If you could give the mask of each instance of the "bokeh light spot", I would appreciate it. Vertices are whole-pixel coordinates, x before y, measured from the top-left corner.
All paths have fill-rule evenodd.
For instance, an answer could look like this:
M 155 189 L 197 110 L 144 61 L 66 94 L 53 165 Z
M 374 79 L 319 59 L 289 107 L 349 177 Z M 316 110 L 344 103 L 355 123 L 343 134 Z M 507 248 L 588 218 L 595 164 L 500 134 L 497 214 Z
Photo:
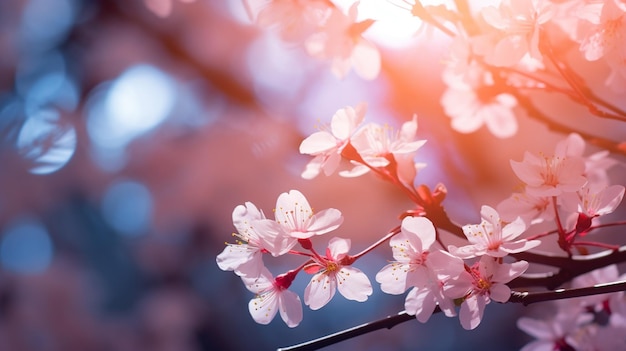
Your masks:
M 71 0 L 29 0 L 24 10 L 21 29 L 25 44 L 31 49 L 45 50 L 58 44 L 66 35 L 74 21 L 75 13 L 74 2 Z
M 158 125 L 169 115 L 174 105 L 175 91 L 170 78 L 164 73 L 153 66 L 145 65 L 139 65 L 130 68 L 117 79 L 111 87 L 106 99 L 106 107 L 111 124 L 121 134 L 132 136 L 146 132 Z
M 110 171 L 118 170 L 125 165 L 125 148 L 131 141 L 155 128 L 169 117 L 178 99 L 176 82 L 165 73 L 154 66 L 143 64 L 130 67 L 114 81 L 101 84 L 92 93 L 88 102 L 87 130 L 94 144 L 93 154 L 94 158 L 103 169 Z
M 58 111 L 51 109 L 43 109 L 33 112 L 27 119 L 20 130 L 17 141 L 17 148 L 22 156 L 33 163 L 30 172 L 34 174 L 48 174 L 57 171 L 68 163 L 75 151 L 76 147 L 76 132 L 73 126 L 61 119 Z
M 14 223 L 7 228 L 0 243 L 0 262 L 5 269 L 16 273 L 22 273 L 26 274 L 39 273 L 45 270 L 49 265 L 53 256 L 53 245 L 47 231 L 41 224 L 34 220 L 30 219 L 23 219 Z
M 109 187 L 102 200 L 102 212 L 105 219 L 109 225 L 121 234 L 129 236 L 136 236 L 145 233 L 149 227 L 152 216 L 152 204 L 153 200 L 150 191 L 143 184 L 133 181 L 125 180 L 116 182 Z

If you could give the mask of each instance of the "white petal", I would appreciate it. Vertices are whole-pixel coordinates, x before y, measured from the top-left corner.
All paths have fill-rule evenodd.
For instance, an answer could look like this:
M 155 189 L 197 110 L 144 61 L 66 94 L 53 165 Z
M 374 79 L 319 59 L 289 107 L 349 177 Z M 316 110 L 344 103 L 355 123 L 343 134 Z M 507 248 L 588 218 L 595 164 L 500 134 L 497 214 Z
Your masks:
M 405 217 L 402 222 L 401 230 L 406 233 L 408 238 L 418 252 L 427 251 L 432 245 L 435 242 L 436 236 L 435 228 L 431 221 L 423 217 Z M 419 240 L 415 240 L 416 237 Z M 419 241 L 419 245 L 416 243 Z
M 307 228 L 309 232 L 317 234 L 323 234 L 331 231 L 336 229 L 341 225 L 343 221 L 343 217 L 340 211 L 334 208 L 330 208 L 319 212 L 313 216 L 312 220 Z
M 480 323 L 483 316 L 486 301 L 484 296 L 471 296 L 462 303 L 459 314 L 459 317 L 462 327 L 467 330 L 471 330 L 476 328 Z
M 523 233 L 526 229 L 526 225 L 523 220 L 518 216 L 514 221 L 506 225 L 502 229 L 502 241 L 509 241 L 517 237 Z
M 434 296 L 431 291 L 427 288 L 421 289 L 414 288 L 407 295 L 405 302 L 405 310 L 415 315 L 418 321 L 422 323 L 426 323 L 432 314 L 436 306 L 436 302 Z
M 252 317 L 257 323 L 262 324 L 268 324 L 272 321 L 278 310 L 278 301 L 276 293 L 273 290 L 272 292 L 265 294 L 259 296 L 253 299 L 249 302 L 249 311 Z
M 292 328 L 297 326 L 301 322 L 303 318 L 303 314 L 301 301 L 299 296 L 295 293 L 289 290 L 284 290 L 280 293 L 278 305 L 280 312 L 281 317 L 288 327 Z
M 503 284 L 493 284 L 490 288 L 489 292 L 491 300 L 492 299 L 498 302 L 504 303 L 509 300 L 511 291 L 509 287 L 507 285 Z
M 375 278 L 377 282 L 381 284 L 381 290 L 386 293 L 395 295 L 404 293 L 407 289 L 406 282 L 406 275 L 405 266 L 397 263 L 392 263 L 384 267 L 377 273 Z
M 304 154 L 315 155 L 326 152 L 333 149 L 333 148 L 337 147 L 337 141 L 335 137 L 329 133 L 324 131 L 320 131 L 314 133 L 302 141 L 299 147 L 299 153 Z
M 314 275 L 305 289 L 304 298 L 304 302 L 313 310 L 319 309 L 328 303 L 334 295 L 336 290 L 336 281 L 330 278 L 328 274 L 322 272 Z
M 335 259 L 339 259 L 350 251 L 351 241 L 352 240 L 348 239 L 333 237 L 329 242 L 327 251 L 330 252 L 330 256 Z
M 339 291 L 346 299 L 361 302 L 366 301 L 373 291 L 369 278 L 361 271 L 355 268 L 346 266 L 341 268 L 339 272 L 336 275 L 337 283 L 337 287 Z

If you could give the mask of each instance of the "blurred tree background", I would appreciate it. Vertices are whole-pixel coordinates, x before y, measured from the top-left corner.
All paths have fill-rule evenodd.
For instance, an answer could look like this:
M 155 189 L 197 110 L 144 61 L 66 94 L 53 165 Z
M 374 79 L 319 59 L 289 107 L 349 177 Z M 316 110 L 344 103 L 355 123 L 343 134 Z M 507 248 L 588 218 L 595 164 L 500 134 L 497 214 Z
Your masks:
M 339 208 L 346 217 L 338 235 L 351 238 L 356 252 L 399 223 L 396 216 L 412 205 L 394 189 L 371 176 L 355 179 L 324 177 L 304 182 L 299 175 L 309 158 L 298 154 L 299 142 L 341 107 L 368 101 L 366 118 L 398 126 L 417 112 L 419 119 L 418 138 L 429 139 L 419 158 L 428 165 L 419 179 L 431 187 L 443 181 L 450 190 L 446 208 L 457 221 L 476 221 L 481 203 L 494 204 L 508 196 L 514 184 L 508 158 L 520 159 L 524 149 L 539 150 L 559 137 L 531 120 L 520 120 L 521 130 L 537 130 L 530 148 L 522 135 L 505 144 L 482 131 L 472 136 L 454 134 L 438 103 L 443 87 L 440 63 L 448 44 L 435 33 L 425 39 L 381 48 L 384 68 L 380 77 L 369 83 L 352 74 L 342 81 L 331 75 L 327 65 L 306 56 L 302 49 L 281 42 L 274 32 L 257 29 L 248 18 L 241 1 L 198 0 L 194 2 L 147 0 L 4 0 L 0 2 L 0 326 L 0 349 L 14 351 L 47 350 L 149 350 L 153 351 L 266 350 L 291 345 L 401 311 L 405 296 L 384 295 L 376 283 L 369 302 L 361 304 L 337 297 L 321 311 L 306 310 L 303 323 L 291 330 L 277 318 L 268 326 L 257 325 L 248 314 L 247 303 L 253 297 L 234 274 L 220 271 L 214 261 L 233 231 L 231 213 L 235 206 L 250 200 L 269 215 L 278 194 L 295 188 L 305 193 L 314 208 Z M 457 321 L 437 314 L 425 326 L 415 321 L 335 345 L 328 350 L 420 350 L 499 349 L 516 349 L 530 340 L 511 323 L 519 312 L 518 306 L 491 306 L 480 329 L 464 332 Z M 378 250 L 357 265 L 371 277 L 392 257 L 389 250 Z M 277 274 L 292 267 L 292 262 L 266 262 Z M 299 276 L 293 290 L 301 294 L 307 281 Z

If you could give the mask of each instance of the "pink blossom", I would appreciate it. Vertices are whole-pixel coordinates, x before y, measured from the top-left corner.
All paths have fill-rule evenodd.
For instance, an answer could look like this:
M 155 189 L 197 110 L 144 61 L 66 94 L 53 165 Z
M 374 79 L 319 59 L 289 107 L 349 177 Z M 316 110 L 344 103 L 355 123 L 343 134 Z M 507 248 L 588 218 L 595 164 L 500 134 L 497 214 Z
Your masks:
M 402 220 L 401 232 L 391 239 L 390 243 L 395 261 L 382 268 L 376 275 L 376 281 L 380 283 L 383 292 L 391 294 L 400 294 L 413 287 L 407 296 L 405 302 L 405 307 L 408 313 L 415 314 L 419 321 L 426 322 L 437 304 L 449 317 L 455 314 L 453 301 L 442 294 L 442 287 L 446 280 L 459 274 L 463 269 L 463 261 L 440 249 L 440 245 L 435 240 L 435 230 L 433 225 L 428 219 L 421 217 L 407 217 Z
M 590 186 L 608 186 L 609 182 L 607 173 L 608 169 L 616 165 L 617 161 L 614 159 L 609 157 L 609 151 L 607 150 L 598 151 L 588 156 L 584 156 L 586 145 L 585 141 L 578 133 L 571 133 L 563 140 L 558 143 L 555 149 L 555 154 L 564 155 L 571 157 L 581 157 L 584 159 L 585 167 L 584 175 L 587 179 Z
M 350 248 L 350 240 L 339 238 L 332 238 L 326 251 L 326 257 L 313 257 L 315 262 L 304 268 L 308 272 L 316 272 L 305 289 L 304 298 L 305 304 L 314 310 L 321 308 L 331 300 L 337 290 L 347 299 L 361 302 L 366 301 L 373 291 L 371 284 L 367 276 L 360 270 L 345 263 L 344 259 L 348 258 L 348 252 Z
M 315 158 L 309 162 L 305 170 L 302 174 L 302 178 L 311 179 L 315 177 L 322 171 L 327 175 L 332 174 L 337 168 L 341 160 L 341 153 L 350 140 L 357 128 L 363 120 L 366 110 L 366 104 L 362 103 L 354 107 L 348 106 L 337 111 L 331 119 L 330 130 L 322 130 L 311 135 L 302 141 L 299 148 L 300 153 L 315 156 Z
M 461 324 L 464 329 L 469 330 L 476 328 L 480 323 L 484 312 L 485 306 L 492 300 L 503 303 L 507 301 L 510 297 L 510 288 L 505 284 L 516 278 L 526 271 L 528 267 L 528 262 L 524 261 L 519 261 L 511 264 L 505 263 L 498 263 L 494 258 L 486 256 L 482 256 L 480 260 L 471 267 L 469 267 L 457 277 L 447 281 L 443 288 L 446 296 L 456 299 L 462 298 L 463 300 L 459 313 L 459 317 Z
M 277 231 L 264 231 L 260 232 L 255 228 L 254 224 L 260 220 L 264 220 L 265 216 L 255 205 L 250 202 L 246 202 L 245 205 L 239 205 L 233 210 L 232 217 L 233 223 L 238 232 L 232 235 L 240 240 L 233 244 L 227 244 L 226 248 L 217 257 L 217 263 L 221 270 L 232 271 L 241 276 L 257 277 L 261 272 L 264 267 L 262 259 L 262 254 L 264 251 L 269 252 L 276 256 L 283 254 L 293 246 L 278 237 Z
M 508 198 L 504 200 L 497 205 L 497 210 L 503 220 L 509 222 L 515 220 L 515 218 L 520 217 L 527 225 L 540 223 L 554 219 L 555 214 L 552 205 L 551 197 L 537 196 L 532 195 L 525 193 L 514 193 Z
M 572 157 L 557 154 L 551 157 L 543 156 L 540 158 L 526 151 L 522 162 L 510 161 L 513 171 L 526 185 L 526 193 L 536 196 L 556 196 L 560 195 L 564 192 L 573 192 L 579 190 L 588 181 L 584 176 L 585 164 L 583 159 L 579 157 Z
M 480 45 L 475 45 L 475 53 L 484 56 L 486 62 L 495 66 L 512 66 L 518 63 L 526 55 L 539 60 L 543 57 L 539 51 L 539 28 L 553 17 L 553 9 L 550 2 L 546 0 L 503 0 L 498 8 L 490 6 L 481 9 L 482 18 L 497 31 L 488 33 Z
M 569 211 L 585 215 L 589 219 L 611 213 L 618 207 L 622 200 L 625 192 L 625 187 L 621 185 L 613 185 L 601 188 L 585 186 L 580 190 L 574 193 L 566 193 L 561 195 L 560 199 L 562 207 Z
M 605 0 L 598 21 L 591 28 L 581 43 L 580 48 L 587 60 L 594 61 L 603 58 L 613 70 L 609 79 L 622 81 L 626 79 L 626 53 L 623 49 L 623 44 L 626 39 L 626 5 L 616 0 Z
M 380 71 L 381 60 L 379 51 L 374 45 L 362 37 L 362 33 L 374 22 L 370 20 L 356 23 L 358 0 L 350 8 L 347 15 L 335 7 L 319 32 L 313 34 L 307 38 L 305 45 L 307 52 L 314 57 L 332 61 L 331 71 L 339 78 L 344 78 L 352 66 L 358 75 L 365 79 L 373 79 L 377 77 Z
M 282 39 L 289 42 L 303 41 L 317 30 L 329 16 L 332 10 L 327 1 L 323 0 L 281 0 L 263 1 L 265 6 L 257 5 L 261 0 L 244 0 L 249 12 L 253 12 L 253 9 L 261 7 L 256 18 L 256 22 L 259 26 L 266 27 L 277 26 Z
M 578 310 L 566 310 L 558 313 L 554 318 L 547 320 L 541 320 L 524 317 L 520 318 L 517 323 L 518 327 L 528 334 L 538 339 L 522 347 L 522 351 L 542 351 L 564 349 L 568 348 L 573 350 L 575 345 L 577 344 L 575 335 L 579 329 L 581 325 L 587 324 L 593 320 L 593 314 L 580 314 Z
M 339 210 L 332 208 L 315 213 L 302 193 L 296 190 L 292 190 L 287 193 L 280 194 L 277 200 L 275 212 L 275 221 L 268 220 L 264 220 L 256 222 L 257 230 L 281 233 L 286 237 L 298 239 L 307 239 L 315 235 L 319 235 L 327 233 L 339 227 L 343 221 L 343 216 Z
M 528 240 L 524 239 L 513 241 L 526 230 L 526 226 L 523 220 L 519 217 L 504 226 L 500 217 L 496 210 L 488 206 L 482 206 L 481 211 L 482 220 L 480 224 L 468 225 L 463 226 L 463 232 L 471 244 L 458 248 L 454 246 L 449 246 L 450 253 L 464 259 L 479 256 L 486 255 L 498 258 L 503 257 L 511 253 L 517 253 L 528 250 L 537 246 L 541 243 L 539 240 Z
M 426 140 L 415 140 L 418 125 L 417 122 L 417 116 L 414 115 L 412 120 L 404 123 L 399 132 L 394 133 L 392 128 L 387 125 L 382 126 L 375 123 L 369 123 L 355 133 L 352 139 L 352 143 L 362 159 L 370 166 L 376 168 L 385 168 L 391 163 L 390 156 L 393 160 L 396 164 L 396 169 L 399 173 L 400 178 L 407 183 L 412 183 L 416 173 L 416 166 L 413 160 L 414 155 L 418 149 L 426 143 Z M 347 177 L 358 176 L 367 173 L 370 169 L 366 165 L 358 164 L 352 170 L 341 172 L 340 175 Z
M 451 124 L 453 129 L 462 133 L 471 133 L 486 125 L 489 131 L 495 136 L 501 138 L 507 138 L 513 136 L 517 131 L 518 127 L 516 118 L 513 110 L 517 103 L 515 97 L 507 93 L 501 93 L 493 87 L 492 75 L 476 65 L 470 65 L 464 75 L 453 74 L 450 70 L 444 71 L 443 78 L 448 87 L 441 97 L 441 103 L 446 114 L 452 118 Z
M 279 310 L 282 320 L 291 328 L 295 327 L 302 321 L 303 315 L 301 301 L 298 295 L 288 289 L 294 277 L 294 273 L 292 272 L 279 276 L 275 280 L 267 268 L 264 268 L 259 277 L 254 278 L 246 277 L 241 277 L 248 290 L 256 294 L 256 297 L 249 302 L 249 311 L 254 320 L 260 324 L 269 324 L 273 319 Z

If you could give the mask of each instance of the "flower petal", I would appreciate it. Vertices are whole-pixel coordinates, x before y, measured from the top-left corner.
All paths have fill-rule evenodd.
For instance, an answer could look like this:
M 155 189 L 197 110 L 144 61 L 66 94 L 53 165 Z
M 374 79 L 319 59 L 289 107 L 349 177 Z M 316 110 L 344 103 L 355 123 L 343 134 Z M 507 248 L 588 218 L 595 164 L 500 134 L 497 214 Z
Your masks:
M 346 299 L 361 302 L 366 301 L 373 291 L 369 278 L 361 271 L 353 267 L 345 266 L 344 265 L 336 275 L 337 283 L 338 283 L 337 287 L 339 291 Z
M 324 271 L 313 276 L 311 280 L 305 289 L 304 296 L 304 302 L 313 310 L 319 309 L 328 303 L 334 295 L 336 291 L 336 281 L 330 278 L 328 274 Z

